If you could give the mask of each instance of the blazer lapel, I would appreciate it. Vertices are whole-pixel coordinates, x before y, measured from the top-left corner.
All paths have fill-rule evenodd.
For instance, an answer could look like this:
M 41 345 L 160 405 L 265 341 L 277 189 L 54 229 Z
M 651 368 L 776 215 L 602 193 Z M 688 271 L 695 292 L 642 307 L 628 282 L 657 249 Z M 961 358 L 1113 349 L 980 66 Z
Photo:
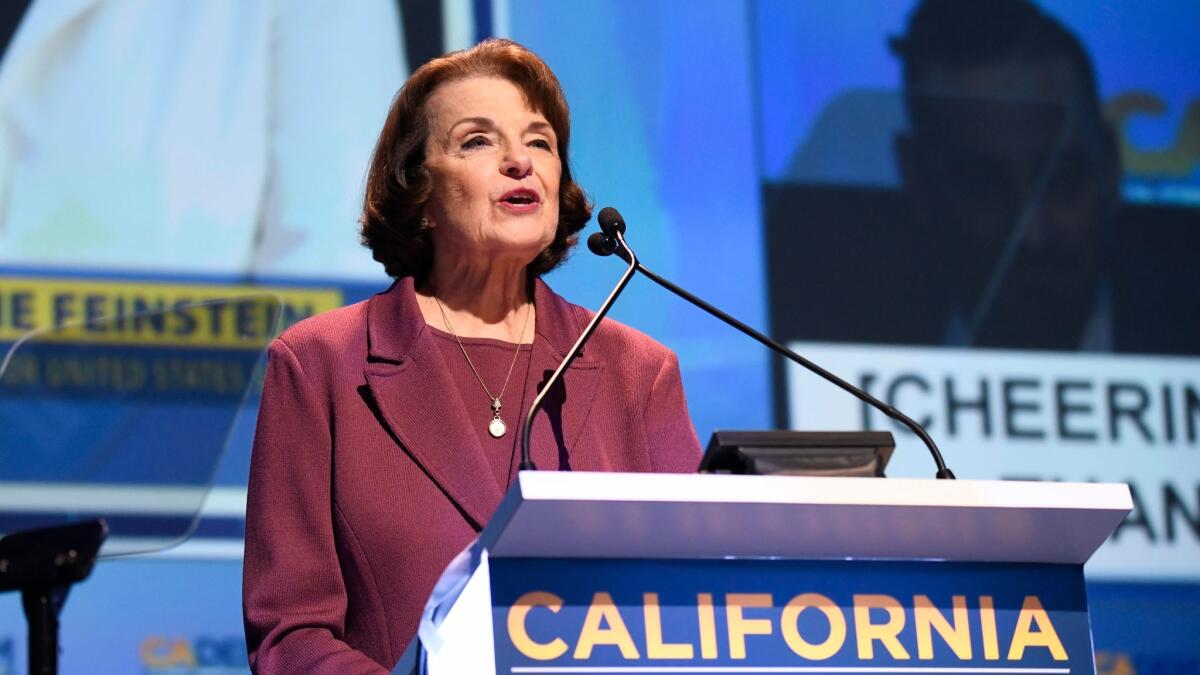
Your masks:
M 576 444 L 589 414 L 604 367 L 602 362 L 588 358 L 586 344 L 583 352 L 571 363 L 558 384 L 545 398 L 542 408 L 535 417 L 531 433 L 531 452 L 535 464 L 542 470 L 586 470 L 602 468 L 599 458 L 579 451 Z M 538 392 L 565 356 L 586 325 L 585 317 L 577 316 L 572 306 L 554 293 L 540 280 L 535 280 L 535 301 L 537 312 L 535 336 L 526 391 Z M 519 464 L 519 451 L 513 465 L 514 475 Z
M 373 297 L 368 307 L 368 360 L 364 372 L 373 404 L 380 419 L 400 445 L 440 488 L 478 531 L 488 521 L 503 497 L 484 456 L 477 434 L 473 430 L 457 389 L 449 375 L 440 351 L 428 331 L 417 304 L 411 277 L 397 281 L 388 292 Z

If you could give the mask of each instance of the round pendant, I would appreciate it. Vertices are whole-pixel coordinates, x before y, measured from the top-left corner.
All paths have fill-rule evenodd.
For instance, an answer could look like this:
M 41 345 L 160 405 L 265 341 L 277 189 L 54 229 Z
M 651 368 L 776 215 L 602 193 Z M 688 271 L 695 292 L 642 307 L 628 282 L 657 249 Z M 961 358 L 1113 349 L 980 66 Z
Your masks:
M 489 422 L 488 429 L 490 435 L 495 438 L 501 438 L 506 432 L 506 424 L 498 417 Z

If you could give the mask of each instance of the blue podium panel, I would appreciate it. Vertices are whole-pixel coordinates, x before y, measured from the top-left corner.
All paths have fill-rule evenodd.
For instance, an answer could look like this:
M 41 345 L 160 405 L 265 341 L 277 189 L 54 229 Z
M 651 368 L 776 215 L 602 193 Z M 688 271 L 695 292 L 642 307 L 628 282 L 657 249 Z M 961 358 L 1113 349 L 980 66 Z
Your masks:
M 620 560 L 493 558 L 490 563 L 492 615 L 497 673 L 1001 673 L 1009 675 L 1091 675 L 1095 673 L 1084 583 L 1081 565 L 912 561 L 784 560 Z
M 478 540 L 449 566 L 427 604 L 417 639 L 393 672 L 444 675 L 695 673 L 831 673 L 845 675 L 1096 675 L 1082 566 L 1130 510 L 1129 488 L 1120 485 L 835 478 L 523 472 Z

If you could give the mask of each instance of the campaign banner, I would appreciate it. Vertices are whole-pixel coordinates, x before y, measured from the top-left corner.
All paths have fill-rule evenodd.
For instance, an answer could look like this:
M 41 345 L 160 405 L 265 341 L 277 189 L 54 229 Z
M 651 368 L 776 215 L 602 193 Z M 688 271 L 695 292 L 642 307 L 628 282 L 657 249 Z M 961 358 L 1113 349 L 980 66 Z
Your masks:
M 286 326 L 308 316 L 340 306 L 344 296 L 338 288 L 304 288 L 221 283 L 182 283 L 170 280 L 120 280 L 43 277 L 39 276 L 7 276 L 0 278 L 0 342 L 12 342 L 35 330 L 55 328 L 54 334 L 43 334 L 40 339 L 89 343 L 229 348 L 265 342 L 278 325 Z M 262 302 L 267 297 L 278 299 L 273 303 Z
M 1078 566 L 931 562 L 712 560 L 681 561 L 492 559 L 491 580 L 497 673 L 942 673 L 953 672 L 1057 675 L 1094 673 L 1091 639 L 1082 574 Z
M 278 286 L 154 279 L 77 278 L 15 274 L 0 279 L 0 475 L 0 534 L 103 517 L 110 528 L 104 554 L 159 550 L 193 533 L 240 546 L 242 513 L 198 527 L 197 518 L 238 420 L 255 405 L 266 347 L 283 327 L 310 315 L 342 305 L 344 294 L 339 287 Z
M 795 342 L 788 346 L 912 417 L 927 429 L 958 478 L 1122 482 L 1132 489 L 1134 510 L 1087 565 L 1089 575 L 1096 578 L 1200 579 L 1200 362 L 1186 358 L 995 350 L 875 346 Z M 927 450 L 907 429 L 792 363 L 786 370 L 789 427 L 804 430 L 878 429 L 893 431 L 898 442 L 887 475 L 933 477 L 935 468 Z

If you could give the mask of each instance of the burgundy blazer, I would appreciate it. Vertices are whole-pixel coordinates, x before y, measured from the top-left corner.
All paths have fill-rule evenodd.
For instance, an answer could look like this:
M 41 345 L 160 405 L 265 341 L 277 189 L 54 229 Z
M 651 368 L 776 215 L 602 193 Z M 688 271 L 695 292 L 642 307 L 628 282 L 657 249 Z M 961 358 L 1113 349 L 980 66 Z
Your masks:
M 416 632 L 423 605 L 446 564 L 478 535 L 503 498 L 436 342 L 418 309 L 411 277 L 372 299 L 307 319 L 290 328 L 272 344 L 254 442 L 247 509 L 243 609 L 251 668 L 258 673 L 383 673 L 392 667 Z M 532 431 L 532 455 L 539 469 L 605 471 L 688 472 L 696 470 L 701 450 L 686 409 L 677 360 L 668 349 L 628 327 L 606 319 L 564 375 L 563 386 L 547 396 L 547 411 L 538 415 Z M 555 369 L 592 314 L 563 300 L 539 280 L 535 288 L 536 319 L 529 374 L 530 392 Z M 514 415 L 509 428 L 516 430 L 521 420 Z

